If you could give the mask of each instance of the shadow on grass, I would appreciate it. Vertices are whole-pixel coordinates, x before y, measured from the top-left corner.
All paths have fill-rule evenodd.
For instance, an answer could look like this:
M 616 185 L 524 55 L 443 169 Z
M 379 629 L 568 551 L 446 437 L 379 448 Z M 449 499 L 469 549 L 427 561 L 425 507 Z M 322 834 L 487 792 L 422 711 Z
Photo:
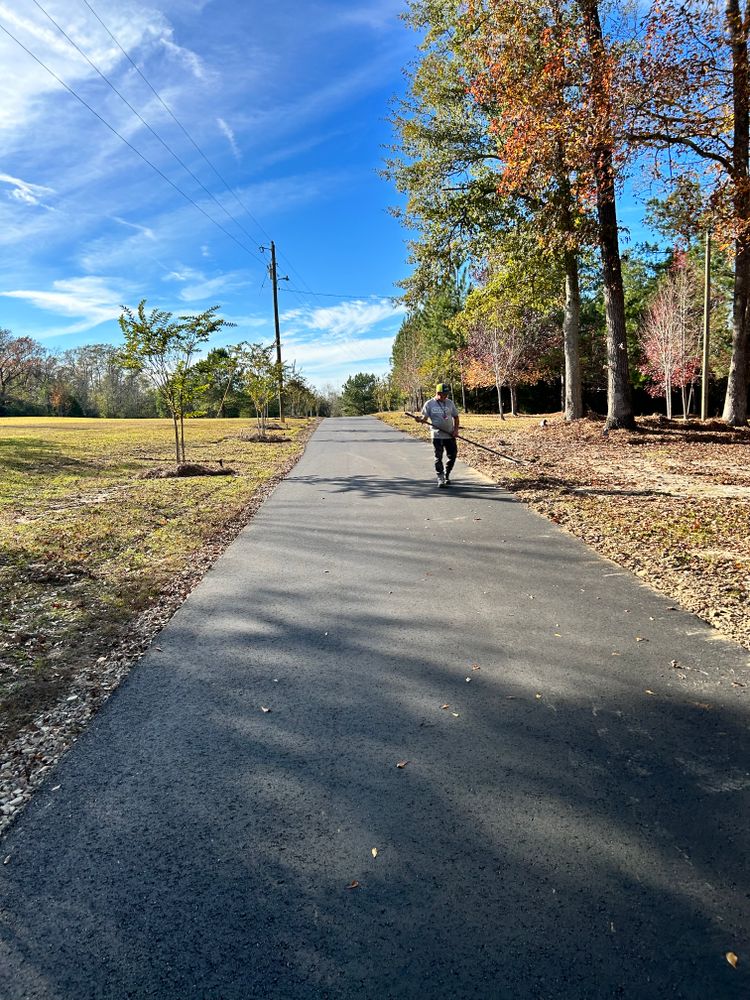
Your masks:
M 36 471 L 40 473 L 73 470 L 99 470 L 100 465 L 94 462 L 75 458 L 50 441 L 42 438 L 30 438 L 25 436 L 0 438 L 0 466 L 10 470 L 23 472 Z

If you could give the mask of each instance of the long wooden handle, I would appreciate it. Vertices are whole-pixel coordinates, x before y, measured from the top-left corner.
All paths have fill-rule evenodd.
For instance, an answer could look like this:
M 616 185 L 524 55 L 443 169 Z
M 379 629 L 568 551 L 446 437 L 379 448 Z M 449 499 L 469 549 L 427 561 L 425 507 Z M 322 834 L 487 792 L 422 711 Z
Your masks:
M 503 459 L 514 464 L 523 465 L 529 464 L 523 461 L 472 440 L 460 434 L 456 434 L 455 437 L 478 448 L 482 449 Z M 404 411 L 405 415 L 409 416 L 417 421 L 421 422 L 420 417 L 415 414 L 408 411 Z M 443 430 L 429 420 L 423 422 L 439 430 Z

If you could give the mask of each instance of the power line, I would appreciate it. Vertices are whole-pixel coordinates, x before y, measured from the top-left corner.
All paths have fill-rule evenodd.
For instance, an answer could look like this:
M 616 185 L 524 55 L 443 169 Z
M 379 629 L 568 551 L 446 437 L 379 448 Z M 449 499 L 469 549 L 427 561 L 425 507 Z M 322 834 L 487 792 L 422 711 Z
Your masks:
M 265 267 L 265 262 L 246 246 L 235 236 L 208 213 L 189 195 L 173 181 L 157 166 L 153 163 L 90 105 L 71 87 L 48 66 L 19 39 L 0 22 L 0 29 L 26 52 L 37 63 L 106 127 L 126 145 L 145 163 L 150 167 L 209 220 L 244 251 L 257 260 Z
M 223 185 L 240 207 L 256 225 L 270 243 L 271 237 L 264 227 L 243 202 L 175 114 L 130 55 L 122 45 L 88 0 L 81 0 L 106 32 L 159 102 Z M 280 257 L 297 277 L 302 285 L 308 287 L 309 294 L 316 295 L 309 288 L 303 276 L 286 255 L 279 252 Z
M 121 44 L 115 35 L 88 1 L 89 0 L 81 0 L 106 32 L 162 106 L 199 154 L 248 216 L 270 242 L 271 237 L 262 225 L 242 202 L 235 192 L 165 101 L 130 55 Z
M 305 295 L 310 294 L 319 297 L 330 297 L 338 299 L 357 300 L 378 298 L 379 299 L 392 299 L 394 295 L 390 295 L 375 293 L 368 293 L 360 295 L 340 293 L 327 293 L 315 292 L 311 290 L 304 291 L 297 289 L 286 287 L 281 290 L 288 292 Z
M 99 68 L 43 6 L 38 0 L 32 0 L 35 5 L 60 32 L 100 77 L 159 142 L 186 171 L 225 214 L 230 220 L 235 223 L 250 240 L 254 242 L 254 237 L 226 208 L 204 184 L 191 168 L 172 148 L 120 91 L 115 85 Z

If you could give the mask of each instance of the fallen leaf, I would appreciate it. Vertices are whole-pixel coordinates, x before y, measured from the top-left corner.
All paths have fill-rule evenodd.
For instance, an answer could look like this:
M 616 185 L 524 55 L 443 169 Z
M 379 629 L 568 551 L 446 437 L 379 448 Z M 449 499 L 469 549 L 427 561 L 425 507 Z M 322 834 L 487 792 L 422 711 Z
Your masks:
M 360 883 L 356 880 L 352 880 L 352 882 L 345 887 L 347 890 L 351 890 L 356 889 L 360 887 Z
M 450 708 L 450 705 L 446 703 L 447 704 L 443 704 L 441 707 L 442 710 L 446 710 Z
M 535 696 L 536 699 L 540 699 L 542 698 L 542 694 L 540 693 L 536 693 Z
M 615 651 L 610 655 L 615 656 L 620 656 L 621 654 L 620 652 L 616 651 Z
M 396 766 L 399 769 L 403 769 L 406 767 L 409 762 L 408 760 L 404 760 L 397 763 Z
M 733 686 L 738 687 L 745 687 L 746 685 L 745 683 L 737 680 L 734 680 L 731 682 Z
M 264 713 L 270 713 L 271 711 L 271 709 L 267 707 L 261 706 L 261 711 Z
M 674 669 L 680 669 L 680 665 L 678 661 L 677 660 L 673 660 L 670 662 L 670 666 Z
M 636 642 L 647 642 L 650 641 L 646 638 L 638 636 L 636 636 L 635 639 Z
M 372 848 L 371 851 L 372 857 L 375 858 L 378 856 L 378 849 L 376 848 Z
M 459 717 L 459 713 L 455 712 L 451 713 L 453 717 Z
M 471 678 L 470 677 L 466 677 L 465 680 L 467 683 L 471 682 Z
M 553 634 L 557 637 L 562 637 L 560 633 L 555 633 Z
M 4 858 L 3 864 L 6 865 L 10 862 L 11 858 L 11 855 L 9 855 Z
M 481 670 L 481 669 L 480 665 L 476 664 L 472 664 L 472 669 L 473 671 L 477 671 Z
M 649 695 L 654 695 L 654 693 L 653 691 L 649 689 L 645 689 L 645 693 Z
M 739 960 L 737 955 L 733 951 L 728 951 L 725 956 L 728 963 L 734 968 L 736 968 Z
M 154 649 L 157 651 L 163 651 L 162 647 L 158 646 L 154 646 Z

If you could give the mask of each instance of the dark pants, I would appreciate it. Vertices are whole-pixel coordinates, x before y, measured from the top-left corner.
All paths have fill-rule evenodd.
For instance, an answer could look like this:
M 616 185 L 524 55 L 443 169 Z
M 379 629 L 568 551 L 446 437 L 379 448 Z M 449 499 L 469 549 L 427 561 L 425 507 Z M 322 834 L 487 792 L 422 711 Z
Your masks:
M 457 455 L 457 441 L 453 438 L 442 439 L 434 437 L 433 442 L 435 457 L 435 469 L 438 474 L 445 472 L 446 477 L 449 477 L 455 463 Z M 444 471 L 443 460 L 443 448 L 445 450 L 447 461 Z

